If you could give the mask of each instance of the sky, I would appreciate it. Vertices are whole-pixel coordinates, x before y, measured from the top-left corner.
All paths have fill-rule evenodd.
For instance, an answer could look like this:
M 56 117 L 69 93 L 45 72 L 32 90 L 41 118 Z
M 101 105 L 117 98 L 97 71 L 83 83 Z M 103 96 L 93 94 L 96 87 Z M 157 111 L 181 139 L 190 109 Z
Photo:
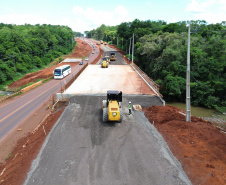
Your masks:
M 152 21 L 162 20 L 168 23 L 191 20 L 205 20 L 208 24 L 217 23 L 221 23 L 222 21 L 226 21 L 226 0 L 115 0 L 111 1 L 107 0 L 0 0 L 0 23 L 21 25 L 26 24 L 41 24 L 64 25 L 69 26 L 73 31 L 80 32 L 88 31 L 95 29 L 103 24 L 110 26 L 118 25 L 123 22 L 131 22 L 135 19 L 144 20 L 154 20 Z

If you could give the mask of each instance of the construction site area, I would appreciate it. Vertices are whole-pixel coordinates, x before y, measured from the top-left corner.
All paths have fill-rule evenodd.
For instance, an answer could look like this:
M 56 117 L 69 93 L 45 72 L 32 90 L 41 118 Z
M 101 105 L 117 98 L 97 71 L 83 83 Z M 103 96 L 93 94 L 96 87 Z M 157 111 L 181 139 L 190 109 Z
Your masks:
M 226 136 L 224 131 L 217 127 L 215 123 L 192 116 L 189 124 L 185 120 L 185 112 L 175 107 L 165 105 L 165 101 L 158 89 L 158 85 L 123 55 L 122 51 L 113 46 L 93 40 L 84 40 L 76 38 L 77 44 L 74 52 L 63 59 L 83 58 L 84 63 L 80 67 L 78 62 L 68 62 L 73 68 L 74 73 L 64 79 L 56 81 L 62 84 L 52 98 L 35 110 L 35 112 L 20 124 L 15 132 L 11 132 L 1 144 L 0 161 L 0 185 L 15 184 L 35 185 L 44 184 L 52 185 L 59 184 L 84 184 L 101 185 L 110 184 L 114 185 L 123 184 L 143 185 L 178 184 L 188 184 L 200 185 L 209 184 L 220 185 L 226 183 Z M 122 92 L 121 99 L 117 101 L 123 118 L 119 121 L 103 121 L 104 99 L 109 106 L 113 100 L 109 98 L 107 93 Z M 31 74 L 20 81 L 13 83 L 12 87 L 18 87 L 41 74 L 45 78 L 50 78 L 55 65 L 39 73 Z M 25 93 L 2 102 L 1 106 L 17 100 Z M 129 114 L 128 105 L 130 101 L 132 105 L 132 114 Z M 108 60 L 109 55 L 109 59 L 103 68 L 104 60 Z M 114 53 L 114 60 L 109 60 Z M 71 80 L 73 75 L 77 77 Z M 85 61 L 85 57 L 90 59 Z M 51 79 L 48 83 L 55 80 Z

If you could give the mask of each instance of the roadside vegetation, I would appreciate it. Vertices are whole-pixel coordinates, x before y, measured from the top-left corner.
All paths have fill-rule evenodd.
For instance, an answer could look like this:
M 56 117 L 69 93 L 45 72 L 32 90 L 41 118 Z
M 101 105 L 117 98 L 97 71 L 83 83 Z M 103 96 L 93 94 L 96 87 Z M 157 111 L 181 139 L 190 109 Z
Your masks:
M 23 25 L 16 25 L 6 24 L 0 23 L 0 79 L 1 89 L 12 82 L 18 80 L 23 76 L 28 73 L 37 71 L 47 66 L 58 57 L 62 56 L 63 54 L 67 54 L 73 50 L 75 45 L 74 34 L 70 27 L 65 26 L 53 25 L 31 25 L 27 24 Z M 61 61 L 62 57 L 57 60 Z
M 132 43 L 133 32 L 134 34 L 134 47 L 135 63 L 148 75 L 160 85 L 160 91 L 166 100 L 171 101 L 185 102 L 186 92 L 186 77 L 187 55 L 187 45 L 188 31 L 187 24 L 191 24 L 191 44 L 190 48 L 191 64 L 191 104 L 197 106 L 202 106 L 216 109 L 222 112 L 226 112 L 226 55 L 226 22 L 214 24 L 207 24 L 207 22 L 203 20 L 191 21 L 185 21 L 167 24 L 165 21 L 141 21 L 136 19 L 132 22 L 124 22 L 117 26 L 108 26 L 102 25 L 97 29 L 86 32 L 87 37 L 92 37 L 98 40 L 102 40 L 110 42 L 126 52 L 128 57 L 130 42 Z

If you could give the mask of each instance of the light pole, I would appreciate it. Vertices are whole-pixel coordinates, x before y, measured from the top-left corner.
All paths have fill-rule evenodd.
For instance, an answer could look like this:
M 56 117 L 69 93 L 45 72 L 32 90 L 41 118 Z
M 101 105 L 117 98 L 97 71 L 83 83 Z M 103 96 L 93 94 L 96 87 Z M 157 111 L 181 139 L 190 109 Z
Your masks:
M 191 115 L 190 100 L 190 23 L 188 26 L 188 41 L 187 56 L 187 66 L 186 81 L 186 122 L 190 122 L 191 120 Z
M 134 49 L 134 32 L 133 34 L 133 38 L 132 51 L 132 64 L 133 66 L 133 61 Z
M 130 41 L 129 50 L 129 59 L 130 61 L 130 57 L 131 45 L 131 39 L 130 37 Z

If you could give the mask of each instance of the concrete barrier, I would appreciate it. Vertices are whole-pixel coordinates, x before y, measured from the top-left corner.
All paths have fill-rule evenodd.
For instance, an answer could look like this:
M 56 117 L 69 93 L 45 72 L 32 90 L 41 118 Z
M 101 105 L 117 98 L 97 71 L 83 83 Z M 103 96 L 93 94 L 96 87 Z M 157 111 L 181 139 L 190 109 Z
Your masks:
M 23 91 L 23 93 L 28 91 L 33 88 L 41 84 L 42 84 L 42 80 L 38 82 L 26 87 L 21 90 L 22 93 Z
M 70 97 L 75 96 L 72 94 L 66 94 L 60 93 L 56 93 L 56 97 L 57 101 L 68 101 Z M 67 89 L 78 77 L 86 68 L 88 65 L 88 63 L 87 63 L 71 80 L 67 83 L 66 83 L 64 88 L 62 89 Z

